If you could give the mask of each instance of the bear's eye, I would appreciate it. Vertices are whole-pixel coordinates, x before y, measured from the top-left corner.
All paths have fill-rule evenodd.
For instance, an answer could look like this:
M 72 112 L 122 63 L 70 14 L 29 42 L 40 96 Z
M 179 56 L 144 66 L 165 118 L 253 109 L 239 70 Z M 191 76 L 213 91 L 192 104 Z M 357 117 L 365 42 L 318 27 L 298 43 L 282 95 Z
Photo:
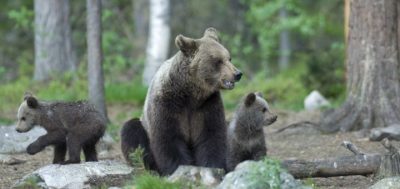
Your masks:
M 262 110 L 263 113 L 264 111 L 264 113 L 268 110 L 264 107 Z
M 22 117 L 21 120 L 24 121 L 27 119 L 24 117 Z
M 217 60 L 216 63 L 218 65 L 222 64 L 224 62 L 221 60 Z

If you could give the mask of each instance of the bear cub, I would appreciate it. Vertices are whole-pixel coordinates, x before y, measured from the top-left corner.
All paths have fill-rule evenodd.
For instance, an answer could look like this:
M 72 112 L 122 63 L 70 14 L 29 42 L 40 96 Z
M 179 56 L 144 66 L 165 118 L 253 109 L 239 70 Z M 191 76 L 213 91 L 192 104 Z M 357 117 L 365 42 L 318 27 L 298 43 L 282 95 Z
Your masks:
M 264 156 L 266 156 L 266 148 L 265 139 L 263 131 L 263 126 L 269 125 L 273 123 L 277 120 L 277 116 L 270 112 L 267 101 L 262 97 L 260 93 L 249 93 L 240 104 L 235 112 L 233 120 L 229 124 L 227 136 L 228 153 L 227 156 L 227 167 L 228 171 L 232 170 L 241 162 L 247 160 L 260 160 Z
M 93 105 L 85 101 L 71 102 L 43 102 L 38 100 L 30 94 L 25 94 L 24 100 L 18 110 L 16 132 L 27 132 L 32 129 L 35 125 L 41 125 L 48 133 L 40 137 L 34 142 L 27 147 L 27 153 L 33 155 L 43 150 L 46 146 L 53 145 L 54 147 L 54 155 L 53 164 L 61 164 L 80 163 L 80 153 L 82 148 L 86 159 L 86 161 L 97 161 L 97 155 L 95 145 L 104 134 L 106 126 L 106 119 L 97 111 Z M 65 161 L 65 157 L 68 149 L 69 160 Z

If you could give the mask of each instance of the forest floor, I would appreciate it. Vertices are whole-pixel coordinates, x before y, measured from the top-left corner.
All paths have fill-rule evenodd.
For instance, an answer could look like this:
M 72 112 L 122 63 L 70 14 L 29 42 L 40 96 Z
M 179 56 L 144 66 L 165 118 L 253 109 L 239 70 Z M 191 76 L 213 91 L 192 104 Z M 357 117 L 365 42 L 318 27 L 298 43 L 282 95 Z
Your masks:
M 279 133 L 275 133 L 276 130 L 295 122 L 306 121 L 318 122 L 320 116 L 319 112 L 298 112 L 278 111 L 278 121 L 265 129 L 268 151 L 268 156 L 277 159 L 287 159 L 291 158 L 304 159 L 316 159 L 331 158 L 349 155 L 353 155 L 349 151 L 342 147 L 341 143 L 345 140 L 351 141 L 363 151 L 367 153 L 383 153 L 386 151 L 379 142 L 373 142 L 363 139 L 357 139 L 354 133 L 319 134 L 315 129 L 306 128 L 288 129 Z M 10 188 L 14 183 L 25 175 L 52 162 L 52 148 L 45 148 L 47 149 L 33 156 L 22 154 L 15 155 L 15 158 L 26 160 L 25 164 L 9 165 L 0 164 L 0 188 Z M 375 182 L 371 175 L 369 176 L 347 176 L 324 178 L 313 178 L 303 179 L 307 183 L 313 183 L 318 188 L 343 188 L 354 189 L 358 188 L 363 189 L 367 188 Z M 123 161 L 118 143 L 116 143 L 108 158 L 120 161 Z M 400 147 L 400 142 L 394 142 L 395 146 Z

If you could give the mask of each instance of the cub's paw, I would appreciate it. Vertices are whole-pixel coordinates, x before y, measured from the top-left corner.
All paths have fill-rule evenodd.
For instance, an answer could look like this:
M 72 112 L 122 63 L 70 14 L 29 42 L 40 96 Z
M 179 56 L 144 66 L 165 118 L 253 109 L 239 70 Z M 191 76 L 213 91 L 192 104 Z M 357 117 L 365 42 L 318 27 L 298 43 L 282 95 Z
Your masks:
M 72 164 L 76 164 L 80 163 L 80 161 L 74 160 L 69 160 L 60 162 L 58 163 L 62 165 Z
M 42 149 L 43 151 L 43 147 L 34 143 L 30 144 L 27 148 L 27 153 L 31 155 L 33 155 L 41 151 Z

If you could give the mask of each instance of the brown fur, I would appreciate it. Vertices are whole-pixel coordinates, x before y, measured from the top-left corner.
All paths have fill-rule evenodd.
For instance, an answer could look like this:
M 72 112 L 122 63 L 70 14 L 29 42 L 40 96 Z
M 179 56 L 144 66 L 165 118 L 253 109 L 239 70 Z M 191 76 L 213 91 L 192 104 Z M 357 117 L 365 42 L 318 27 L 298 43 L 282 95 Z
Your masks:
M 37 153 L 44 149 L 46 146 L 53 145 L 54 147 L 54 156 L 53 163 L 67 164 L 70 163 L 80 163 L 80 151 L 83 149 L 86 161 L 97 161 L 97 155 L 95 145 L 105 132 L 106 122 L 102 116 L 92 105 L 85 101 L 71 102 L 40 102 L 34 97 L 28 94 L 25 98 L 18 111 L 18 120 L 16 128 L 17 132 L 27 132 L 36 125 L 42 126 L 47 132 L 47 134 L 40 137 L 34 142 L 27 147 L 27 152 L 32 155 Z M 68 148 L 69 160 L 65 161 L 65 156 Z
M 143 116 L 141 122 L 149 137 L 149 142 L 159 173 L 164 174 L 170 174 L 180 165 L 193 165 L 211 167 L 225 168 L 226 130 L 224 113 L 220 89 L 233 89 L 235 81 L 240 79 L 241 73 L 232 65 L 229 53 L 220 43 L 215 29 L 210 28 L 205 31 L 203 38 L 194 39 L 178 35 L 175 42 L 180 51 L 161 66 L 150 85 L 146 99 Z
M 265 156 L 266 156 L 267 149 L 265 143 L 265 137 L 263 131 L 263 125 L 269 125 L 275 122 L 278 117 L 269 111 L 269 107 L 267 103 L 260 94 L 250 93 L 245 98 L 236 110 L 235 115 L 228 128 L 228 144 L 227 167 L 229 171 L 233 170 L 238 163 L 247 160 L 258 160 Z

